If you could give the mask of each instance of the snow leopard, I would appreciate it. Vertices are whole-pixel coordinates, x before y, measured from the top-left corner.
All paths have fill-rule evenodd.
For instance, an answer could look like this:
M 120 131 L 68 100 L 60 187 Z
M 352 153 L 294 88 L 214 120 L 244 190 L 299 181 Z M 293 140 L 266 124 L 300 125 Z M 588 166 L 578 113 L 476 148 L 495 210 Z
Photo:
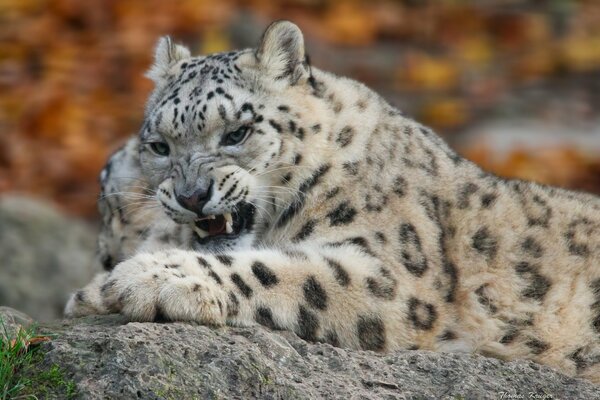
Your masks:
M 216 326 L 263 326 L 269 329 L 292 331 L 304 340 L 359 350 L 383 352 L 405 349 L 476 353 L 508 360 L 527 359 L 600 383 L 600 199 L 590 195 L 492 175 L 457 154 L 429 128 L 408 117 L 360 82 L 318 69 L 310 64 L 301 30 L 292 22 L 280 21 L 269 25 L 256 48 L 194 57 L 187 48 L 166 37 L 159 40 L 148 76 L 156 85 L 147 102 L 141 131 L 111 158 L 101 175 L 103 227 L 99 242 L 99 257 L 106 270 L 69 299 L 66 316 L 119 313 L 132 321 L 187 321 Z

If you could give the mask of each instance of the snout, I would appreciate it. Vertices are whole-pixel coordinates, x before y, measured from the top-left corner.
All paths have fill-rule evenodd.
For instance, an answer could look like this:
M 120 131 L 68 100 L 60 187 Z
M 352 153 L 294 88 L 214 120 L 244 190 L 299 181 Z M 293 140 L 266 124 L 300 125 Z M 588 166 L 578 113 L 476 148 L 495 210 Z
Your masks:
M 167 215 L 177 223 L 190 226 L 194 230 L 197 242 L 202 245 L 235 239 L 252 228 L 254 224 L 255 207 L 249 199 L 249 194 L 253 176 L 236 165 L 228 165 L 214 170 L 193 182 L 177 182 L 173 177 L 164 181 L 159 187 L 157 194 L 158 199 Z
M 189 196 L 178 194 L 176 195 L 176 199 L 179 204 L 184 208 L 196 214 L 200 218 L 204 216 L 202 210 L 206 204 L 210 199 L 214 181 L 212 179 L 209 184 L 206 188 L 200 188 L 195 191 Z

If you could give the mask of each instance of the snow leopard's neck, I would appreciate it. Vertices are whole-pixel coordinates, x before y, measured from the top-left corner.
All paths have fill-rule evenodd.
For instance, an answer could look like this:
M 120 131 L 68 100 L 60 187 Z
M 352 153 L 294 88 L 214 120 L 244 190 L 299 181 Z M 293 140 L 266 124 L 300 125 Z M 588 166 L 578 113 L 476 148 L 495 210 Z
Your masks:
M 316 143 L 306 143 L 307 147 L 320 150 L 319 159 L 346 165 L 349 170 L 354 164 L 359 163 L 363 172 L 358 174 L 368 180 L 370 175 L 381 174 L 384 169 L 386 173 L 390 170 L 403 171 L 406 179 L 414 180 L 415 185 L 432 192 L 442 194 L 456 190 L 467 181 L 477 181 L 487 175 L 476 165 L 460 156 L 439 136 L 431 129 L 406 116 L 377 93 L 357 81 L 314 69 L 315 82 L 313 94 L 320 97 L 330 112 L 326 119 L 330 123 L 325 129 L 325 135 L 310 137 Z

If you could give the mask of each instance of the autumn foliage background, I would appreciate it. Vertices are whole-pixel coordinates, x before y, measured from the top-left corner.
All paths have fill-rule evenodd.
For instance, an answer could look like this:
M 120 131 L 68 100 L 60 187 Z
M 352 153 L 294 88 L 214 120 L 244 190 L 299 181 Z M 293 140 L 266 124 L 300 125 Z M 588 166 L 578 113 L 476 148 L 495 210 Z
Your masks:
M 96 177 L 108 155 L 141 125 L 143 106 L 152 84 L 142 75 L 149 66 L 156 38 L 167 33 L 197 54 L 254 46 L 264 28 L 274 19 L 291 19 L 303 29 L 313 65 L 364 81 L 409 115 L 433 127 L 464 155 L 501 176 L 525 178 L 600 194 L 600 0 L 499 1 L 473 0 L 336 1 L 332 0 L 191 0 L 171 1 L 149 0 L 0 0 L 0 192 L 20 192 L 50 199 L 70 213 L 93 218 L 98 187 Z

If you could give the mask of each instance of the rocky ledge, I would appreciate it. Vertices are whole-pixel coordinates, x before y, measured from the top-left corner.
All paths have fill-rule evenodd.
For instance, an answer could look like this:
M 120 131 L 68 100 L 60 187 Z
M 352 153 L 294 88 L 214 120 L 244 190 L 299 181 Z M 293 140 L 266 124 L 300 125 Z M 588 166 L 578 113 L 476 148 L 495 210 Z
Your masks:
M 49 369 L 60 370 L 64 379 L 74 387 L 75 397 L 85 399 L 117 399 L 121 398 L 168 399 L 408 399 L 600 399 L 600 388 L 587 381 L 565 376 L 548 368 L 527 361 L 506 362 L 474 355 L 442 354 L 423 351 L 399 351 L 383 355 L 370 352 L 340 349 L 324 344 L 310 344 L 287 332 L 272 332 L 262 328 L 217 328 L 181 323 L 127 323 L 119 315 L 89 317 L 40 325 L 37 331 L 53 334 L 53 339 L 36 350 L 41 356 L 30 373 L 43 373 Z M 29 321 L 21 314 L 4 307 L 0 312 L 8 322 Z M 45 386 L 45 397 L 62 398 L 60 392 L 54 393 Z

